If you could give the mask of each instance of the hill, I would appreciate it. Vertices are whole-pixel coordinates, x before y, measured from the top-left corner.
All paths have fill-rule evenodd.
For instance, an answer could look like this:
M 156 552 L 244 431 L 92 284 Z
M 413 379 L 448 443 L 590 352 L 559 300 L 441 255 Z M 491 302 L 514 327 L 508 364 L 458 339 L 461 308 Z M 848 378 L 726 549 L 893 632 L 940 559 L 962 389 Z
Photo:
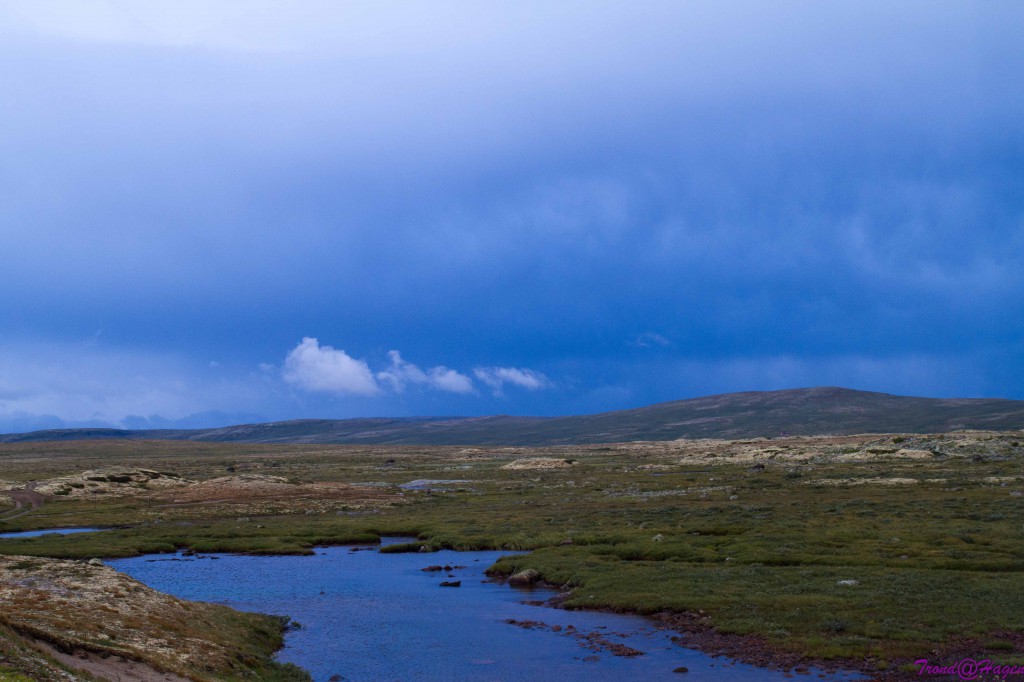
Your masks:
M 450 445 L 553 445 L 689 438 L 745 438 L 761 436 L 872 433 L 935 433 L 963 429 L 1007 430 L 1024 428 L 1024 401 L 1000 399 L 940 399 L 902 396 L 832 387 L 819 387 L 776 391 L 731 393 L 663 403 L 647 407 L 588 415 L 556 417 L 525 417 L 507 416 L 412 418 L 370 418 L 331 420 L 298 420 L 191 430 L 65 429 L 0 436 L 0 442 L 100 439 L 143 439 L 262 443 L 336 443 Z

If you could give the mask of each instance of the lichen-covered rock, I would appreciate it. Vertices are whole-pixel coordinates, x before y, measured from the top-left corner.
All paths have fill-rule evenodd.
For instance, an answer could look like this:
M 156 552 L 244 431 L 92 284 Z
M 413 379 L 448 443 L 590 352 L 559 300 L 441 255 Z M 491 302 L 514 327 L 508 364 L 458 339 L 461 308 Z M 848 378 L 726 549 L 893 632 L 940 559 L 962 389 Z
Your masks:
M 508 584 L 515 586 L 531 586 L 540 580 L 541 574 L 534 569 L 530 568 L 511 575 L 508 579 Z
M 129 496 L 139 496 L 161 490 L 185 487 L 194 483 L 171 472 L 164 472 L 148 469 L 120 469 L 89 470 L 78 474 L 50 479 L 42 482 L 35 490 L 41 494 L 75 498 L 86 498 L 96 495 Z

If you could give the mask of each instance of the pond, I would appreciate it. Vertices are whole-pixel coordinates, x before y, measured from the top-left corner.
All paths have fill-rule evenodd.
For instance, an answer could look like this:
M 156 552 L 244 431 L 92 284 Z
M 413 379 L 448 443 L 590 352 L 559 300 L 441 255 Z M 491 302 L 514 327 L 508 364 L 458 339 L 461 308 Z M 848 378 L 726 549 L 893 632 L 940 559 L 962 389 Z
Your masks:
M 290 616 L 302 626 L 289 632 L 278 659 L 308 669 L 317 682 L 326 682 L 336 675 L 347 681 L 374 680 L 558 681 L 576 679 L 599 680 L 736 680 L 740 682 L 783 682 L 785 674 L 713 658 L 670 641 L 673 634 L 645 618 L 595 612 L 568 611 L 523 603 L 551 597 L 551 590 L 521 590 L 487 580 L 483 571 L 507 551 L 382 554 L 373 547 L 318 547 L 314 556 L 156 555 L 108 561 L 109 565 L 158 590 L 186 599 L 222 603 L 238 609 Z M 856 675 L 828 675 L 821 679 L 839 680 L 856 679 Z M 619 645 L 644 652 L 634 656 L 614 655 L 625 651 Z M 451 570 L 423 571 L 430 566 L 450 566 Z M 672 672 L 682 666 L 690 671 L 685 676 Z M 460 587 L 440 587 L 441 582 L 457 582 Z
M 101 528 L 81 527 L 76 528 L 64 528 L 46 529 L 27 531 L 0 533 L 0 539 L 15 538 L 24 538 L 37 537 L 45 535 L 60 535 L 82 533 L 96 532 L 105 530 Z

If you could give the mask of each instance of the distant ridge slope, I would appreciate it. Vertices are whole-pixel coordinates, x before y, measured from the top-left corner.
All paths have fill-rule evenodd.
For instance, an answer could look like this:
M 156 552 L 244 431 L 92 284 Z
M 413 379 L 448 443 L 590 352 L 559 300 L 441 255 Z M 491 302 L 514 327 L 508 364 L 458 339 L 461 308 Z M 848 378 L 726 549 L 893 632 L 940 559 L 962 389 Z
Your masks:
M 833 387 L 819 387 L 773 391 L 732 393 L 656 404 L 648 407 L 589 415 L 557 417 L 517 417 L 513 416 L 299 420 L 192 430 L 154 430 L 80 429 L 53 430 L 0 436 L 0 442 L 94 439 L 144 439 L 260 443 L 468 445 L 553 445 L 689 438 L 746 438 L 760 436 L 907 432 L 932 433 L 964 429 L 1010 430 L 1024 428 L 1024 401 L 1000 399 L 940 399 L 900 396 Z

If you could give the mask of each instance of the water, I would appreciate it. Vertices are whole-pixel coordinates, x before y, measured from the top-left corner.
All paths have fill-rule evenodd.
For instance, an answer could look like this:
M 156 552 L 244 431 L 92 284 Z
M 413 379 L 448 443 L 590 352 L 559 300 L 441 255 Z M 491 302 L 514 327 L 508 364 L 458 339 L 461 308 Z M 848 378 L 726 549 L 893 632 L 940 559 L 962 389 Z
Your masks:
M 82 533 L 96 532 L 104 530 L 100 528 L 82 527 L 77 528 L 67 528 L 47 529 L 17 532 L 0 533 L 0 539 L 13 538 L 24 538 L 37 537 L 45 535 L 60 535 Z
M 407 490 L 444 492 L 448 489 L 441 486 L 471 482 L 467 480 L 451 479 L 419 479 L 398 485 L 400 489 Z
M 278 659 L 305 668 L 320 682 L 338 673 L 345 681 L 418 680 L 516 681 L 615 680 L 736 680 L 740 682 L 783 682 L 783 673 L 715 659 L 670 642 L 671 633 L 640 617 L 562 610 L 521 603 L 550 597 L 548 590 L 523 590 L 485 581 L 484 570 L 507 551 L 382 554 L 371 548 L 332 547 L 317 549 L 315 556 L 271 556 L 209 555 L 201 558 L 159 555 L 109 561 L 111 566 L 161 591 L 186 599 L 223 603 L 238 609 L 289 616 L 302 626 L 289 632 Z M 614 656 L 606 647 L 596 652 L 585 645 L 595 637 L 646 652 L 633 658 Z M 546 627 L 530 629 L 507 623 L 508 619 L 543 622 Z M 457 566 L 452 572 L 422 572 L 424 567 L 437 564 Z M 442 588 L 439 582 L 461 580 L 461 588 Z M 691 671 L 684 677 L 672 671 L 682 665 Z M 853 679 L 857 676 L 829 675 L 830 680 Z

